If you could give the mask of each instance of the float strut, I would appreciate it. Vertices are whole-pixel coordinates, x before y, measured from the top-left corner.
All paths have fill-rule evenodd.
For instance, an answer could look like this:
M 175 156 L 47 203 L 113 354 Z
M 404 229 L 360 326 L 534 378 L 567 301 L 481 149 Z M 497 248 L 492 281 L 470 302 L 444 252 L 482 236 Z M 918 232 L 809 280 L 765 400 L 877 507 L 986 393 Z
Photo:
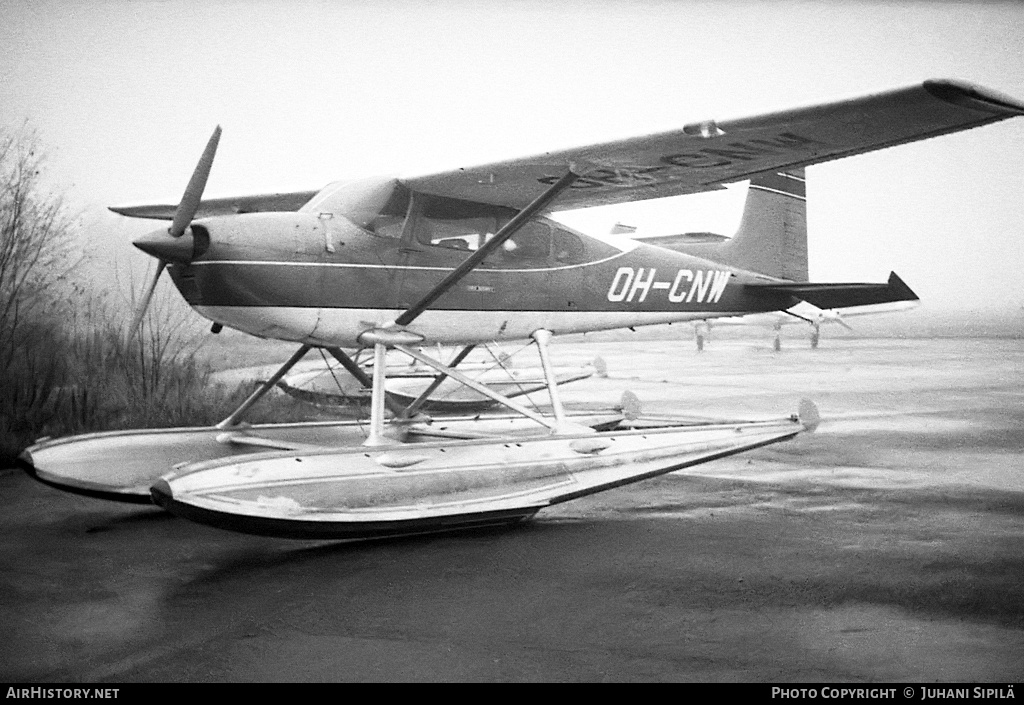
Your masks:
M 432 393 L 436 390 L 449 375 L 444 372 L 440 372 L 431 383 L 404 411 L 404 415 L 410 416 L 414 415 L 427 400 Z M 462 362 L 465 358 L 477 345 L 473 344 L 467 346 L 461 350 L 448 366 L 453 368 Z M 414 364 L 417 361 L 413 359 Z
M 335 347 L 330 347 L 326 350 L 359 382 L 366 388 L 372 390 L 373 386 L 373 382 L 370 378 L 357 363 L 339 348 Z M 398 402 L 389 395 L 385 394 L 384 402 L 389 410 L 397 416 L 402 416 L 406 415 L 406 409 Z
M 302 345 L 278 370 L 271 378 L 267 380 L 229 416 L 215 426 L 219 429 L 226 429 L 237 425 L 239 421 L 246 411 L 279 382 L 288 371 L 311 349 L 311 345 Z
M 564 409 L 561 402 L 556 379 L 554 374 L 549 355 L 548 344 L 552 336 L 551 330 L 541 329 L 534 332 L 531 336 L 537 345 L 543 371 L 547 384 L 557 429 L 566 428 Z
M 385 386 L 386 378 L 386 346 L 380 342 L 374 345 L 374 366 L 371 397 L 371 415 L 370 434 L 362 445 L 369 446 L 376 446 L 383 445 L 389 442 L 384 435 Z
M 555 426 L 551 421 L 480 383 L 435 360 L 424 354 L 404 345 L 397 345 L 394 347 L 409 356 L 438 371 L 447 375 L 462 384 L 526 417 L 531 419 L 544 426 L 554 430 Z

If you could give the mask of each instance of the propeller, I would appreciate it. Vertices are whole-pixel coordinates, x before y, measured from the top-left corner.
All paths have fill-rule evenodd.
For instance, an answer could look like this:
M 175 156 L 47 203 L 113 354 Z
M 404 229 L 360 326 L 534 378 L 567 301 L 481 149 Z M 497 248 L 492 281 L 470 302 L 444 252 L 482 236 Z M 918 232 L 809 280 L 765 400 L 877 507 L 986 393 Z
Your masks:
M 176 209 L 171 225 L 165 232 L 160 231 L 138 238 L 133 244 L 158 259 L 158 265 L 135 312 L 128 334 L 129 339 L 134 337 L 140 326 L 161 275 L 170 261 L 185 263 L 191 261 L 194 244 L 189 236 L 188 242 L 183 241 L 183 237 L 199 208 L 217 148 L 222 130 L 218 124 L 211 136 Z
M 150 279 L 143 296 L 136 308 L 129 330 L 128 335 L 129 340 L 135 336 L 140 326 L 154 292 L 160 276 L 167 265 L 167 261 L 163 260 L 158 260 L 158 265 L 154 276 Z

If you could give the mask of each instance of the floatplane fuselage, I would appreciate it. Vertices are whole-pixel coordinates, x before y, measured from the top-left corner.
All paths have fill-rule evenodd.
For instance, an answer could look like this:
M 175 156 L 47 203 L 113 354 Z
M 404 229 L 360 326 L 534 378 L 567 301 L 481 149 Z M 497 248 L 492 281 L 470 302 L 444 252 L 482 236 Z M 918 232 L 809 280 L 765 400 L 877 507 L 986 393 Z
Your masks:
M 458 220 L 409 215 L 405 221 L 383 212 L 370 216 L 383 190 L 402 191 L 397 181 L 384 179 L 367 204 L 350 196 L 343 198 L 356 216 L 337 212 L 260 213 L 199 219 L 183 236 L 174 239 L 163 229 L 136 240 L 136 246 L 171 263 L 169 274 L 187 302 L 203 316 L 219 324 L 259 336 L 322 346 L 359 347 L 365 332 L 391 323 L 499 230 L 511 216 L 507 209 L 444 199 L 448 211 L 470 211 L 474 217 Z M 790 296 L 750 295 L 743 285 L 780 280 L 615 236 L 591 237 L 542 216 L 528 223 L 403 330 L 422 343 L 464 344 L 527 338 L 541 328 L 556 335 L 785 309 L 797 302 Z M 343 185 L 332 192 L 339 197 L 348 196 Z M 364 181 L 351 187 L 359 193 L 367 189 Z

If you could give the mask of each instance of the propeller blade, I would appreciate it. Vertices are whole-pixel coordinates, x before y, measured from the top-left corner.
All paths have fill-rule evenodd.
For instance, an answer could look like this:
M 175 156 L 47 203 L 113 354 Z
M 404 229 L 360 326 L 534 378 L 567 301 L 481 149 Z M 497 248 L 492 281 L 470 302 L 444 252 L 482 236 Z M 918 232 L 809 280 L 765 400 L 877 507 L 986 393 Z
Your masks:
M 129 340 L 134 337 L 140 326 L 160 277 L 167 264 L 165 260 L 158 260 L 158 264 L 155 273 L 148 286 L 137 308 L 130 327 L 128 335 Z
M 848 331 L 852 333 L 857 333 L 854 329 L 844 321 L 841 318 L 837 317 L 836 322 L 840 324 L 844 328 Z
M 171 225 L 168 230 L 169 234 L 174 237 L 180 237 L 193 219 L 199 207 L 216 151 L 221 133 L 221 127 L 217 125 L 199 161 L 177 208 Z

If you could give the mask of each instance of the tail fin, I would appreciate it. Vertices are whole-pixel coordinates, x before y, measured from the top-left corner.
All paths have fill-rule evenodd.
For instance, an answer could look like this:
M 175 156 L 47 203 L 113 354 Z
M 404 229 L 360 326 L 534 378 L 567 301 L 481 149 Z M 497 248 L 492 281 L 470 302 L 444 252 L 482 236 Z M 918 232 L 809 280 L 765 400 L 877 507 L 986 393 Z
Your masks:
M 731 239 L 704 233 L 696 233 L 644 239 L 647 243 L 781 279 L 804 282 L 808 280 L 808 263 L 806 197 L 804 169 L 800 167 L 757 174 L 751 178 L 742 219 L 738 231 Z
M 804 168 L 791 169 L 759 174 L 751 179 L 743 215 L 738 231 L 730 241 L 721 246 L 731 265 L 792 281 L 808 281 L 808 265 L 806 195 Z

